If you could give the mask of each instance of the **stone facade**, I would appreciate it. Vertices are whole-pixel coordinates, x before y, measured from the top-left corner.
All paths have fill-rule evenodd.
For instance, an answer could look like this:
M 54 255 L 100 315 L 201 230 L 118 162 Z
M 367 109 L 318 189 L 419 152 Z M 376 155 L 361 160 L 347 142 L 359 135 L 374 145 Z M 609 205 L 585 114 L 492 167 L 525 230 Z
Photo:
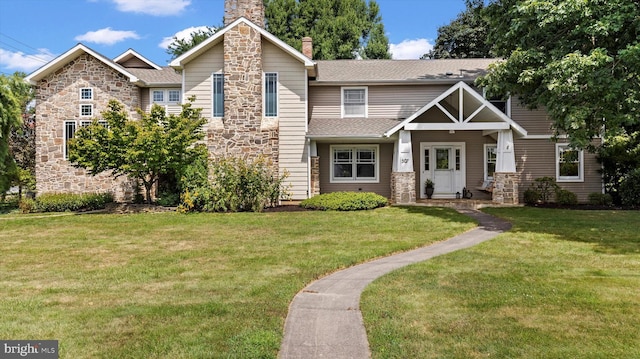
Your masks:
M 416 202 L 415 172 L 391 172 L 391 203 L 396 204 L 412 204 Z
M 497 172 L 493 174 L 495 183 L 492 195 L 492 201 L 497 204 L 519 204 L 519 189 L 520 177 L 518 173 L 506 172 Z
M 268 121 L 263 120 L 263 100 L 262 95 L 263 87 L 262 42 L 261 34 L 247 24 L 241 23 L 224 34 L 224 117 L 222 126 L 210 128 L 207 135 L 207 146 L 213 157 L 232 156 L 251 160 L 261 156 L 268 158 L 276 167 L 278 163 L 279 145 L 279 135 L 277 119 Z
M 94 176 L 88 175 L 85 170 L 73 167 L 64 157 L 65 137 L 65 122 L 73 121 L 78 129 L 82 121 L 89 121 L 106 109 L 108 101 L 114 98 L 123 103 L 131 119 L 140 117 L 135 110 L 139 105 L 139 88 L 130 83 L 129 79 L 90 55 L 83 54 L 38 83 L 36 98 L 36 170 L 37 194 L 56 192 L 64 193 L 113 192 L 118 201 L 131 197 L 132 189 L 131 182 L 122 177 L 115 181 L 107 173 Z M 93 100 L 80 100 L 80 91 L 83 87 L 92 89 Z M 84 117 L 80 115 L 80 105 L 92 105 L 93 116 Z
M 224 20 L 225 26 L 231 23 L 240 17 L 244 17 L 259 26 L 264 28 L 264 9 L 263 0 L 225 0 L 225 16 Z
M 310 185 L 309 198 L 321 194 L 320 189 L 321 191 L 320 184 L 320 157 L 316 156 L 311 156 L 310 181 Z

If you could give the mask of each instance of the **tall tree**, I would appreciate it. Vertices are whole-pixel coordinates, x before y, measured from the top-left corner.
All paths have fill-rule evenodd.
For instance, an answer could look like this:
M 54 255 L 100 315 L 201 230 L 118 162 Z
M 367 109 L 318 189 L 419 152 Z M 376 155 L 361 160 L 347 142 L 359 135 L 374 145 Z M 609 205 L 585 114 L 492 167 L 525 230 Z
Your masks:
M 536 1 L 520 0 L 496 0 L 485 9 L 489 27 L 489 42 L 494 44 L 495 53 L 505 59 L 490 68 L 489 73 L 478 81 L 479 85 L 484 86 L 493 94 L 515 93 L 529 108 L 543 107 L 547 110 L 556 134 L 567 134 L 572 145 L 581 148 L 590 148 L 592 138 L 603 136 L 605 140 L 629 132 L 640 120 L 640 15 L 640 3 L 636 0 L 609 0 L 605 1 L 561 0 Z
M 201 129 L 206 120 L 201 117 L 201 109 L 193 109 L 190 102 L 184 105 L 180 115 L 167 115 L 163 107 L 154 104 L 149 114 L 141 113 L 141 120 L 129 120 L 122 104 L 112 99 L 108 105 L 108 110 L 102 113 L 102 119 L 108 122 L 106 126 L 95 120 L 91 125 L 79 129 L 70 143 L 70 151 L 69 160 L 77 167 L 87 169 L 90 174 L 95 175 L 109 169 L 114 177 L 125 175 L 142 182 L 145 188 L 147 203 L 151 203 L 151 189 L 161 175 L 173 172 L 179 172 L 197 156 L 200 155 L 200 151 L 192 146 L 196 142 L 203 139 L 204 135 Z
M 306 36 L 312 37 L 314 42 L 313 51 L 313 58 L 323 60 L 363 58 L 390 58 L 388 40 L 384 32 L 378 4 L 373 0 L 369 1 L 363 0 L 265 0 L 265 14 L 267 30 L 296 49 L 301 50 L 301 39 Z
M 422 59 L 472 58 L 485 58 L 492 57 L 491 46 L 487 39 L 487 35 L 488 25 L 486 20 L 482 17 L 481 13 L 484 8 L 484 0 L 465 0 L 466 4 L 466 9 L 457 16 L 450 24 L 442 26 L 438 28 L 438 35 L 433 49 L 429 53 L 422 55 Z
M 15 179 L 18 173 L 14 157 L 10 149 L 10 137 L 12 132 L 21 127 L 23 115 L 27 104 L 33 96 L 31 90 L 30 86 L 23 81 L 24 73 L 16 73 L 11 76 L 0 75 L 0 193 L 4 194 Z
M 205 40 L 213 35 L 217 31 L 217 27 L 206 27 L 206 29 L 200 29 L 195 31 L 190 34 L 188 38 L 181 39 L 175 36 L 173 37 L 173 41 L 167 48 L 166 52 L 172 56 L 171 58 L 174 59 L 178 57 L 192 48 L 196 46 Z

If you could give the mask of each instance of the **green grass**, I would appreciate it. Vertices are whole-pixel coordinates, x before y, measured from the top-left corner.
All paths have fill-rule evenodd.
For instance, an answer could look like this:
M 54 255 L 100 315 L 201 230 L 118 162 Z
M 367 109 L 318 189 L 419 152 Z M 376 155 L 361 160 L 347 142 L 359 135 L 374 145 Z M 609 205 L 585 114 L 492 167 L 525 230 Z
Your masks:
M 420 246 L 452 236 L 476 226 L 471 220 L 450 210 L 431 208 L 399 208 L 395 207 L 359 212 L 318 212 L 210 214 L 183 215 L 172 213 L 124 215 L 100 214 L 38 218 L 19 216 L 0 221 L 0 289 L 0 339 L 59 339 L 61 358 L 272 358 L 277 356 L 288 306 L 294 295 L 308 283 L 325 274 L 369 259 Z
M 440 257 L 391 273 L 370 285 L 363 294 L 361 305 L 374 358 L 640 358 L 640 237 L 639 233 L 640 211 L 578 211 L 528 208 L 506 209 L 486 209 L 490 213 L 507 219 L 515 225 L 511 231 L 473 248 Z

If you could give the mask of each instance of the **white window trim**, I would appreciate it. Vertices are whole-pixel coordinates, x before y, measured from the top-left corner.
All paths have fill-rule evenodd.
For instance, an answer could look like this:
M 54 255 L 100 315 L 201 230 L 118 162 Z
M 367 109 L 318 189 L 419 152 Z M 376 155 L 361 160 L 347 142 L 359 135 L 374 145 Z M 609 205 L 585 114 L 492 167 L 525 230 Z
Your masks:
M 214 118 L 223 118 L 224 116 L 224 101 L 225 103 L 224 96 L 224 74 L 221 72 L 213 72 L 211 78 L 211 117 Z M 223 107 L 222 112 L 222 116 L 216 116 L 215 113 L 215 77 L 217 77 L 213 75 L 222 75 L 222 91 L 223 98 L 222 105 Z
M 571 176 L 571 177 L 564 176 L 560 176 L 560 152 L 562 148 L 570 148 L 570 145 L 566 143 L 557 143 L 555 147 L 555 156 L 556 178 L 556 182 L 584 182 L 584 150 L 578 150 L 578 159 L 579 163 L 578 170 L 578 177 Z
M 67 133 L 68 124 L 73 124 L 74 128 L 74 136 L 70 138 L 75 138 L 75 131 L 77 131 L 77 122 L 74 120 L 66 120 L 68 121 L 64 121 L 63 126 L 63 148 L 62 146 L 63 157 L 66 161 L 68 158 L 68 147 L 67 143 L 68 141 L 68 137 L 69 137 Z
M 84 87 L 79 89 L 79 97 L 80 101 L 90 101 L 94 99 L 93 88 L 88 87 Z M 82 98 L 82 95 L 84 90 L 90 90 L 91 97 L 89 98 Z
M 488 158 L 487 154 L 488 152 L 488 148 L 492 147 L 496 148 L 496 153 L 497 151 L 497 144 L 484 144 L 484 180 L 492 180 L 495 178 L 493 177 L 488 175 Z M 496 161 L 497 163 L 497 159 L 496 157 Z M 497 157 L 497 152 L 496 155 Z
M 368 87 L 364 86 L 365 87 L 341 87 L 341 118 L 368 118 Z M 364 115 L 345 115 L 345 107 L 344 98 L 345 90 L 364 90 L 364 97 L 365 101 L 364 106 Z
M 350 145 L 347 144 L 343 145 L 330 145 L 330 183 L 379 183 L 380 159 L 380 154 L 379 145 L 375 144 Z M 373 149 L 375 152 L 375 178 L 369 179 L 358 179 L 357 177 L 345 179 L 346 178 L 334 178 L 334 149 L 349 149 L 354 151 L 354 156 L 357 149 Z M 357 160 L 354 158 L 353 167 L 354 165 L 353 172 L 354 176 L 357 176 Z
M 88 104 L 84 103 L 79 105 L 79 113 L 81 118 L 89 118 L 93 117 L 93 104 Z M 82 110 L 83 108 L 84 107 L 90 107 L 91 109 L 91 113 L 88 115 L 84 115 Z
M 511 100 L 512 98 L 510 94 L 505 101 L 505 113 L 510 119 L 511 117 Z M 487 98 L 487 92 L 486 88 L 483 88 L 483 98 L 488 101 L 492 101 L 491 99 Z
M 182 100 L 183 94 L 181 90 L 176 88 L 150 88 L 149 99 L 151 105 L 155 104 L 162 105 L 180 105 Z M 178 101 L 169 101 L 169 91 L 179 91 L 179 97 Z M 163 101 L 157 101 L 159 102 L 154 101 L 154 92 L 159 91 L 163 92 Z
M 280 77 L 278 72 L 264 72 L 263 77 L 263 95 L 264 93 L 263 100 L 263 117 L 268 118 L 276 118 L 279 116 L 280 108 L 280 102 L 279 104 L 280 96 Z M 268 116 L 266 112 L 266 105 L 267 101 L 266 97 L 266 79 L 268 74 L 275 74 L 276 78 L 276 111 L 275 109 L 276 115 L 274 116 Z

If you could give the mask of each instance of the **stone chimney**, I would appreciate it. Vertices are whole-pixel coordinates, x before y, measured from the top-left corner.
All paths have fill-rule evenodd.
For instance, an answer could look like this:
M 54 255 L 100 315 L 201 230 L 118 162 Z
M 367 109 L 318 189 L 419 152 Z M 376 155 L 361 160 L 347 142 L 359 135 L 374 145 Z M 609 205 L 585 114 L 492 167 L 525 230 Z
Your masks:
M 313 47 L 312 38 L 310 37 L 306 37 L 302 38 L 302 51 L 303 55 L 304 55 L 310 59 L 313 59 Z
M 241 17 L 244 17 L 264 29 L 264 7 L 263 0 L 225 0 L 225 11 L 224 24 L 225 26 L 231 23 Z

